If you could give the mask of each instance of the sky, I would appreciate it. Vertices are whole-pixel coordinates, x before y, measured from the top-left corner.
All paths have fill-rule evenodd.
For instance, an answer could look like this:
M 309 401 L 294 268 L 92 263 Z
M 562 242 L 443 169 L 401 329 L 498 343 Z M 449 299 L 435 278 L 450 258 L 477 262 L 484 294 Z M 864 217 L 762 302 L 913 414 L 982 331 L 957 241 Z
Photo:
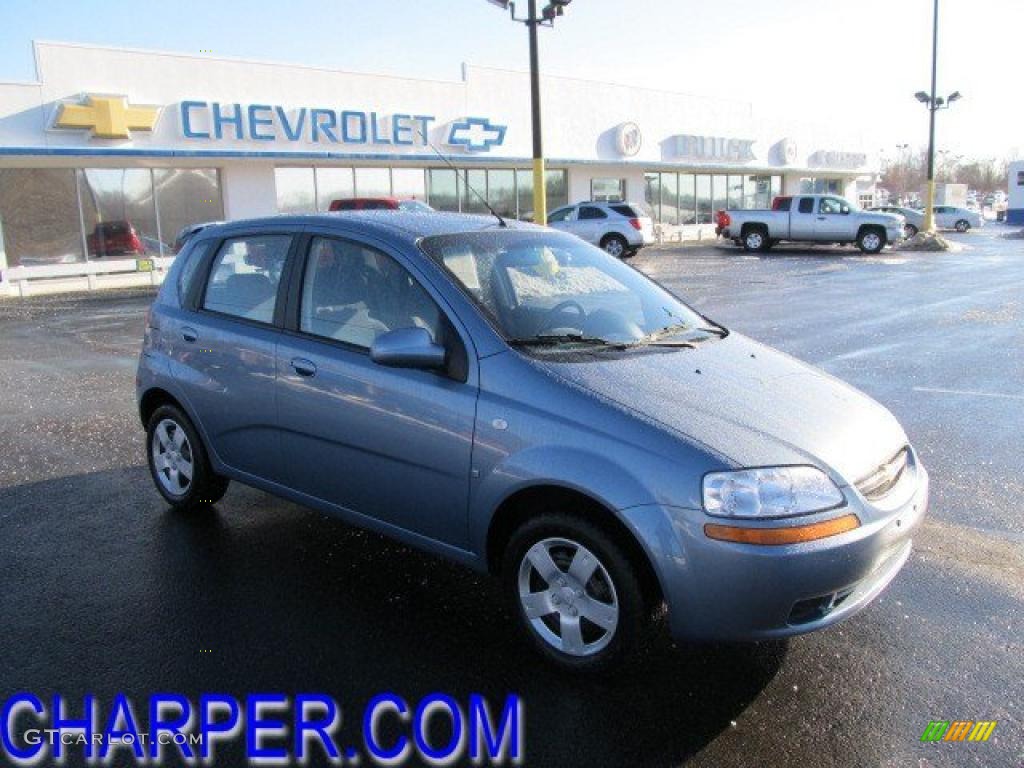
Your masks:
M 542 30 L 541 66 L 546 73 L 720 97 L 752 103 L 757 113 L 816 123 L 844 120 L 885 155 L 894 156 L 898 145 L 924 146 L 927 142 L 927 111 L 912 95 L 930 86 L 932 0 L 574 0 L 554 28 Z M 527 31 L 485 0 L 245 0 L 174 0 L 170 2 L 103 0 L 0 0 L 0 81 L 34 81 L 33 39 L 156 49 L 296 63 L 347 70 L 458 80 L 462 63 L 526 70 L 528 66 Z M 959 90 L 964 98 L 938 115 L 938 148 L 981 160 L 1024 155 L 1024 101 L 1019 97 L 1024 27 L 1024 0 L 940 0 L 939 95 Z

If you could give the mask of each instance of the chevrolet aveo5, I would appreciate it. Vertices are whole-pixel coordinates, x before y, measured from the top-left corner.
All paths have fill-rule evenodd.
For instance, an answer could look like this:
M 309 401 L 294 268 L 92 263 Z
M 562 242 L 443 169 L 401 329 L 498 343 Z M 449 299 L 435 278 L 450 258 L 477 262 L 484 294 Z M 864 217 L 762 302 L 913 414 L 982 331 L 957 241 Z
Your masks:
M 171 506 L 182 511 L 214 504 L 234 479 L 498 576 L 523 633 L 540 653 L 566 667 L 594 669 L 626 658 L 663 605 L 676 638 L 746 640 L 804 633 L 836 623 L 864 608 L 892 580 L 909 556 L 913 531 L 926 511 L 929 477 L 899 424 L 885 408 L 839 380 L 713 322 L 634 269 L 574 236 L 528 225 L 471 216 L 371 212 L 262 219 L 211 226 L 196 234 L 177 258 L 148 315 L 137 380 L 138 407 L 147 432 L 147 457 L 156 487 Z

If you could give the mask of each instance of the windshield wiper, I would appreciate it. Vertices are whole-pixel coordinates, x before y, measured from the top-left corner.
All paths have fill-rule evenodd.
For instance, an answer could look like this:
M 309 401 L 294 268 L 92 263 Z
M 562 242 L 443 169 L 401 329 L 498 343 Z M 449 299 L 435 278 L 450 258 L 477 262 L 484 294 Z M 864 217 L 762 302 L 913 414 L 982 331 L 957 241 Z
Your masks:
M 562 344 L 581 344 L 595 346 L 622 347 L 626 345 L 598 337 L 591 337 L 580 334 L 541 334 L 533 337 L 511 339 L 509 343 L 514 346 L 554 346 Z

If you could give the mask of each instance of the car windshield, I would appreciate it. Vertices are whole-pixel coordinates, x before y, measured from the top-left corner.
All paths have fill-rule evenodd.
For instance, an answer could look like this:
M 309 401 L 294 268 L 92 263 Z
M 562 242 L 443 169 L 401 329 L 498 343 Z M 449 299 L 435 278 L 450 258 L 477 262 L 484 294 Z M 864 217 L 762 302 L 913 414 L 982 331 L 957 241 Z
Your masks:
M 640 345 L 646 343 L 668 343 L 675 337 L 691 337 L 694 333 L 722 335 L 725 329 L 708 327 L 708 321 L 636 270 L 574 236 L 561 233 L 505 230 L 467 233 L 427 237 L 419 243 L 424 252 L 447 270 L 465 292 L 482 308 L 510 343 L 522 345 L 594 344 L 599 345 Z

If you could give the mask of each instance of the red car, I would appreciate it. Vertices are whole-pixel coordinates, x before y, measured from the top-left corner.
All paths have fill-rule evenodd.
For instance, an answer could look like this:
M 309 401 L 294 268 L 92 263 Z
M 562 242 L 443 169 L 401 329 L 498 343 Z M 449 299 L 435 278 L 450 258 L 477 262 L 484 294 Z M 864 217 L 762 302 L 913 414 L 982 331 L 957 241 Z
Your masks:
M 432 208 L 424 203 L 414 199 L 400 199 L 392 197 L 366 197 L 364 198 L 351 198 L 339 199 L 332 201 L 329 207 L 329 211 L 376 210 L 398 210 L 410 212 L 433 212 Z
M 100 257 L 112 255 L 132 255 L 145 253 L 145 247 L 140 237 L 129 221 L 110 221 L 97 223 L 92 233 L 86 239 L 89 256 Z

